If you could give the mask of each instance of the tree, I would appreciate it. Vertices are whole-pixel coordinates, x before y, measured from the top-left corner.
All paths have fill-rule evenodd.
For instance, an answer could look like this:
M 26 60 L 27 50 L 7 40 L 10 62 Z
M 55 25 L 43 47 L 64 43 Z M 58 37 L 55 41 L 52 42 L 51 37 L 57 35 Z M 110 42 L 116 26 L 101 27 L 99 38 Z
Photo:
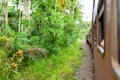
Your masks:
M 5 28 L 8 24 L 8 0 L 2 0 L 3 6 L 3 12 L 2 10 L 3 16 L 2 14 L 3 18 L 3 32 L 5 32 Z
M 55 52 L 59 51 L 59 49 L 67 46 L 71 44 L 77 39 L 80 28 L 79 24 L 81 23 L 81 15 L 78 14 L 81 12 L 81 5 L 80 7 L 78 3 L 77 5 L 77 0 L 72 0 L 74 1 L 68 0 L 43 0 L 37 1 L 33 0 L 31 6 L 32 4 L 32 10 L 34 10 L 31 17 L 32 17 L 34 24 L 33 22 L 34 27 L 32 27 L 33 32 L 37 34 L 32 34 L 31 32 L 31 35 L 36 35 L 40 36 L 40 45 L 47 49 L 51 52 Z
M 39 37 L 39 46 L 45 48 L 51 52 L 56 52 L 60 50 L 61 48 L 66 47 L 74 42 L 77 38 L 79 33 L 81 22 L 81 7 L 78 3 L 77 0 L 38 0 L 12 0 L 8 2 L 8 0 L 3 0 L 3 16 L 2 14 L 3 20 L 3 31 L 5 31 L 5 25 L 9 25 L 13 32 L 14 31 L 15 33 L 20 32 L 18 33 L 25 32 L 28 36 L 28 38 L 35 36 Z M 11 5 L 6 5 L 9 3 L 10 3 L 11 1 Z M 8 6 L 9 6 L 9 10 L 8 11 Z M 11 32 L 10 30 L 9 32 Z

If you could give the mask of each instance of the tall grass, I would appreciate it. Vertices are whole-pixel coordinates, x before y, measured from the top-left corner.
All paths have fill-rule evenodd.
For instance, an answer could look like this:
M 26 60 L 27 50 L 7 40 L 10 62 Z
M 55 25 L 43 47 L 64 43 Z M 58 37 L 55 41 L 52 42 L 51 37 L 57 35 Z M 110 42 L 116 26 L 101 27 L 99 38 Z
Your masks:
M 53 55 L 42 60 L 35 61 L 35 63 L 34 64 L 29 66 L 24 69 L 14 77 L 14 80 L 76 80 L 76 72 L 78 68 L 82 63 L 82 59 L 84 55 L 83 48 L 83 44 L 79 41 L 76 42 L 72 45 L 71 45 L 66 49 L 61 50 L 60 53 L 59 53 L 55 55 Z

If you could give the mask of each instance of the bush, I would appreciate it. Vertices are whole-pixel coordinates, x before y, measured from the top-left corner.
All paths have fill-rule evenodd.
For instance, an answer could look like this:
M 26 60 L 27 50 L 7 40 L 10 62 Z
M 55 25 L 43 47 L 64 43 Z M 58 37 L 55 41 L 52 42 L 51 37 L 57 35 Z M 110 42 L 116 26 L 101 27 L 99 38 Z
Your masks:
M 39 45 L 40 43 L 40 37 L 38 36 L 32 36 L 30 39 L 29 43 L 32 45 Z

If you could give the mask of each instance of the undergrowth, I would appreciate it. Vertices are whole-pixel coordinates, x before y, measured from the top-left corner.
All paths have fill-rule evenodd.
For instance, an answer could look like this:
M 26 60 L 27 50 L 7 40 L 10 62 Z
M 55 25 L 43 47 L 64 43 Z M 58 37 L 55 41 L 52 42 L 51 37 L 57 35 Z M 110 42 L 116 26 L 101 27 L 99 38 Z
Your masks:
M 82 42 L 78 41 L 76 42 L 72 45 L 71 45 L 67 48 L 62 50 L 57 54 L 56 55 L 52 55 L 49 57 L 43 58 L 45 59 L 35 61 L 34 64 L 32 64 L 27 67 L 15 76 L 14 76 L 13 80 L 76 80 L 76 72 L 78 68 L 82 63 L 82 59 L 84 55 L 83 49 L 83 45 Z

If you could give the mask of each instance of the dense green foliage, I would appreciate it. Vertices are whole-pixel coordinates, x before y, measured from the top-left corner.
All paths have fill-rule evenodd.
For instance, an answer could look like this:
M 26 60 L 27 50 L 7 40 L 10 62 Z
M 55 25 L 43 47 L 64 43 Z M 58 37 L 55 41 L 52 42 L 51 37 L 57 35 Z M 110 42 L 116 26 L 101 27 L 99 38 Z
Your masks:
M 35 10 L 37 11 L 33 12 L 32 16 L 34 24 L 32 24 L 36 27 L 33 27 L 30 35 L 32 36 L 35 35 L 39 36 L 40 40 L 38 41 L 40 41 L 40 45 L 44 48 L 45 48 L 51 52 L 49 53 L 57 53 L 60 49 L 69 45 L 72 43 L 77 39 L 80 27 L 78 23 L 77 25 L 75 22 L 76 20 L 80 22 L 79 23 L 81 22 L 81 16 L 77 16 L 76 18 L 76 15 L 79 15 L 75 12 L 73 15 L 71 10 L 69 13 L 67 13 L 64 11 L 59 10 L 58 6 L 57 8 L 57 3 L 60 3 L 54 0 L 44 0 L 42 1 L 38 4 L 37 5 L 32 7 L 33 9 L 37 9 Z M 76 11 L 78 10 L 79 12 L 80 8 L 79 6 L 78 6 L 74 8 L 74 10 L 77 9 Z M 70 6 L 68 5 L 69 7 L 73 7 L 77 4 L 76 3 Z M 35 5 L 37 2 L 35 1 L 31 4 Z M 67 2 L 63 4 L 66 4 L 66 8 L 67 6 Z M 71 3 L 74 3 L 74 1 L 72 2 L 71 0 Z M 50 3 L 52 4 L 49 4 Z
M 75 78 L 75 73 L 76 69 L 81 62 L 79 60 L 82 55 L 83 57 L 83 49 L 78 46 L 82 46 L 79 42 L 75 43 L 78 39 L 79 38 L 84 39 L 84 37 L 89 29 L 87 26 L 90 26 L 89 23 L 85 24 L 87 23 L 82 24 L 82 21 L 81 16 L 82 18 L 81 6 L 77 0 L 4 0 L 0 1 L 0 54 L 0 76 L 1 74 L 0 80 L 17 80 L 21 79 L 36 80 L 38 79 L 43 80 L 49 79 L 47 80 L 74 80 Z M 86 29 L 86 31 L 81 32 L 83 31 L 81 30 Z M 84 34 L 81 35 L 80 32 Z
M 68 48 L 61 50 L 58 54 L 54 55 L 49 56 L 51 57 L 47 57 L 44 59 L 35 61 L 34 63 L 32 60 L 32 65 L 30 61 L 26 63 L 31 64 L 27 67 L 21 67 L 24 68 L 20 70 L 20 73 L 17 73 L 19 72 L 12 70 L 11 72 L 10 69 L 5 69 L 8 74 L 7 74 L 8 76 L 6 77 L 6 73 L 1 72 L 3 70 L 0 70 L 0 73 L 2 76 L 1 75 L 0 80 L 22 80 L 20 79 L 29 80 L 76 80 L 76 76 L 75 74 L 80 64 L 82 64 L 82 58 L 84 55 L 83 49 L 83 45 L 82 42 L 78 41 L 76 41 L 72 46 L 71 44 Z M 16 75 L 10 75 L 9 76 L 10 72 L 14 74 L 18 74 Z
M 89 34 L 90 29 L 91 25 L 91 22 L 85 21 L 83 22 L 82 23 L 82 24 L 80 28 L 80 32 L 79 37 L 81 40 L 85 40 L 85 36 L 88 34 Z
M 49 51 L 50 55 L 52 53 L 58 53 L 60 49 L 69 45 L 73 43 L 78 37 L 79 32 L 81 23 L 81 16 L 82 18 L 81 12 L 81 8 L 80 4 L 78 4 L 77 0 L 70 1 L 66 0 L 43 0 L 39 1 L 33 0 L 31 1 L 31 5 L 27 5 L 28 2 L 27 1 L 23 1 L 22 3 L 24 8 L 27 8 L 27 6 L 30 6 L 31 13 L 30 14 L 30 23 L 28 18 L 27 20 L 28 15 L 26 15 L 24 10 L 26 10 L 27 9 L 21 10 L 18 8 L 16 7 L 20 7 L 20 3 L 19 0 L 12 0 L 11 2 L 12 4 L 8 6 L 8 23 L 5 29 L 5 31 L 3 31 L 3 35 L 5 35 L 9 37 L 13 37 L 16 36 L 16 33 L 19 34 L 18 31 L 20 31 L 22 33 L 26 33 L 26 35 L 28 35 L 23 37 L 27 39 L 32 39 L 30 42 L 34 44 L 38 44 L 38 46 L 44 48 Z M 22 15 L 21 17 L 20 12 L 20 10 Z M 1 33 L 2 31 L 2 30 L 3 26 L 1 29 Z M 17 25 L 20 24 L 21 26 Z M 17 19 L 21 18 L 20 19 L 20 20 Z M 30 28 L 29 26 L 30 24 Z M 2 10 L 1 11 L 2 13 Z M 2 26 L 2 23 L 1 24 Z M 19 29 L 21 30 L 18 30 Z M 32 41 L 34 42 L 31 42 Z

